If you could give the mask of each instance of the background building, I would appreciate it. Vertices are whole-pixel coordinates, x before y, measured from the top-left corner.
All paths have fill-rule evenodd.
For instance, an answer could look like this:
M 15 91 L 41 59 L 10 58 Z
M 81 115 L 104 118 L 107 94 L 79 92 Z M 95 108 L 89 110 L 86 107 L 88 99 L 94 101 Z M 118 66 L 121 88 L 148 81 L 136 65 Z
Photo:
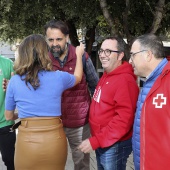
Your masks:
M 13 51 L 10 44 L 2 42 L 0 42 L 0 55 L 1 55 L 5 57 L 10 58 L 13 60 L 14 60 L 15 56 L 14 55 L 15 51 Z

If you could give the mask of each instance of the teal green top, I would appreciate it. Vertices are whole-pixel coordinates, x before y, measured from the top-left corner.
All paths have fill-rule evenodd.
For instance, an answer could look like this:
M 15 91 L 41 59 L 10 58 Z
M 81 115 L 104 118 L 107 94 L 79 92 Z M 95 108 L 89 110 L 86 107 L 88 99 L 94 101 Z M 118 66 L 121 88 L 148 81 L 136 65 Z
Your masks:
M 14 124 L 14 121 L 6 121 L 4 114 L 5 108 L 5 92 L 3 91 L 2 84 L 3 78 L 8 79 L 12 78 L 11 77 L 11 73 L 14 72 L 13 69 L 13 64 L 12 60 L 9 59 L 2 56 L 0 56 L 0 128 L 10 125 Z

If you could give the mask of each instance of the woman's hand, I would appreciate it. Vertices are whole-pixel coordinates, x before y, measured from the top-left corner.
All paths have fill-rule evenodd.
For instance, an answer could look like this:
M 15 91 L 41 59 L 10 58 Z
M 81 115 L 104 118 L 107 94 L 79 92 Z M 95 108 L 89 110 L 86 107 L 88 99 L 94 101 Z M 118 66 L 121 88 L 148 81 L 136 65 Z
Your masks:
M 83 70 L 82 57 L 84 53 L 84 46 L 81 42 L 80 45 L 76 47 L 76 54 L 77 58 L 76 65 L 74 72 L 74 75 L 76 79 L 75 84 L 76 86 L 79 82 L 80 83 L 81 80 L 83 75 Z
M 80 45 L 76 47 L 76 56 L 78 57 L 82 57 L 84 53 L 84 44 L 80 43 Z

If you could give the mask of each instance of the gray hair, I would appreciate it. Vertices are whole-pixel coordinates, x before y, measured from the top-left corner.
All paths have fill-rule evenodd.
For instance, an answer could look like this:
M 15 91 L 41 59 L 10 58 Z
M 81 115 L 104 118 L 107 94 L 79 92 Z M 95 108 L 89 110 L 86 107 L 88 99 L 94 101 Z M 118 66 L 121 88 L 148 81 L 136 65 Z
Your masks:
M 139 42 L 141 46 L 141 50 L 148 50 L 152 51 L 152 52 L 156 59 L 157 58 L 165 58 L 164 47 L 163 49 L 163 44 L 160 38 L 154 34 L 145 34 L 140 36 L 136 38 L 135 38 L 133 42 L 137 41 Z

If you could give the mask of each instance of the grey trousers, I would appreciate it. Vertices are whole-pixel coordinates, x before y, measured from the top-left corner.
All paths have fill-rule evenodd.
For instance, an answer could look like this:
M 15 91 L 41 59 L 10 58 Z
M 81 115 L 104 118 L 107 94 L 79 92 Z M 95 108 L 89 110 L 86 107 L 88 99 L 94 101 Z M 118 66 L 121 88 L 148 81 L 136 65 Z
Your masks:
M 87 125 L 77 128 L 64 128 L 65 133 L 72 152 L 72 157 L 74 164 L 74 170 L 90 170 L 90 154 L 88 153 L 86 154 L 77 149 L 77 148 L 81 143 L 84 140 L 90 137 L 90 133 L 89 124 L 85 124 Z

